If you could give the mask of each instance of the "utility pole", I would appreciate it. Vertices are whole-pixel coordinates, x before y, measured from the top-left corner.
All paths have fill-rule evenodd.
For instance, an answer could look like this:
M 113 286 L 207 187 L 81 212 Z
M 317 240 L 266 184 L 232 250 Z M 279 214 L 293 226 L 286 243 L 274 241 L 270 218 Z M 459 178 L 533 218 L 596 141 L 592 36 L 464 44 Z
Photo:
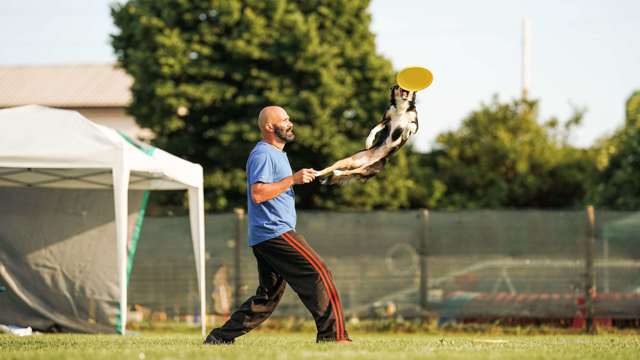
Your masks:
M 522 93 L 522 99 L 525 100 L 527 99 L 529 94 L 530 78 L 530 22 L 528 18 L 524 17 L 522 21 L 522 66 L 521 71 Z

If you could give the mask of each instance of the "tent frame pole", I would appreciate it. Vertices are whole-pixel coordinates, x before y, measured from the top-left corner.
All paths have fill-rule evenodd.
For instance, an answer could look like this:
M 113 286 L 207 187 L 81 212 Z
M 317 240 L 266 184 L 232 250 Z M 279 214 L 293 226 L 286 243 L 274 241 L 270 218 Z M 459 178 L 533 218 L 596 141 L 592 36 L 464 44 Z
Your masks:
M 206 334 L 206 300 L 205 295 L 206 291 L 205 280 L 205 261 L 204 210 L 204 201 L 203 186 L 195 188 L 190 187 L 188 190 L 189 204 L 189 212 L 191 231 L 198 284 L 200 304 L 200 313 L 201 331 L 203 338 Z
M 123 155 L 120 165 L 113 168 L 113 185 L 115 212 L 116 232 L 117 244 L 118 274 L 120 293 L 119 315 L 116 326 L 121 335 L 126 335 L 127 313 L 128 309 L 127 298 L 127 273 L 128 251 L 127 247 L 128 187 L 130 172 L 126 165 L 125 160 Z

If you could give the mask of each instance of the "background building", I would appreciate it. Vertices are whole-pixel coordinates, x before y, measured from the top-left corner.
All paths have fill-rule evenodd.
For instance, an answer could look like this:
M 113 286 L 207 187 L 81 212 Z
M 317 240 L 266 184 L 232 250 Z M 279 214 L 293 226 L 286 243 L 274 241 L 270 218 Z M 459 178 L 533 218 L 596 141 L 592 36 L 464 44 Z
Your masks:
M 147 129 L 141 129 L 136 123 L 133 117 L 127 114 L 125 110 L 131 99 L 130 88 L 133 82 L 132 78 L 122 70 L 117 68 L 112 64 L 84 64 L 80 65 L 10 66 L 0 66 L 0 108 L 34 104 L 79 111 L 82 115 L 95 122 L 124 132 L 130 136 L 145 140 L 152 139 L 152 132 Z

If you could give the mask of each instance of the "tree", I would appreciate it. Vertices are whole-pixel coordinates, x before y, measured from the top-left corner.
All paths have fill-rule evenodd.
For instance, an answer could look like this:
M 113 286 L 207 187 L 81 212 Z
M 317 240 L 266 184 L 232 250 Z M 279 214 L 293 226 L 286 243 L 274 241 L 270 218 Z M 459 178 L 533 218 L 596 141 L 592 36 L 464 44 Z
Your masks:
M 390 62 L 376 53 L 374 36 L 369 29 L 371 19 L 367 1 L 332 0 L 274 1 L 248 0 L 237 1 L 207 0 L 132 0 L 112 6 L 112 15 L 119 32 L 111 37 L 119 63 L 134 79 L 132 103 L 128 110 L 142 126 L 152 129 L 158 146 L 204 166 L 207 205 L 210 210 L 224 210 L 246 203 L 244 166 L 249 152 L 259 137 L 256 125 L 257 114 L 264 105 L 277 104 L 285 107 L 294 122 L 297 140 L 286 148 L 294 170 L 303 167 L 321 168 L 362 148 L 366 133 L 381 117 L 387 103 L 389 87 L 393 84 L 393 72 Z M 328 188 L 317 184 L 296 188 L 298 203 L 303 208 L 395 208 L 409 205 L 408 194 L 414 185 L 410 180 L 387 181 L 388 177 L 407 176 L 407 155 L 400 152 L 381 177 L 359 184 Z
M 440 134 L 437 139 L 439 150 L 428 155 L 423 161 L 430 164 L 434 178 L 430 186 L 437 192 L 436 206 L 441 208 L 560 207 L 574 206 L 582 203 L 588 190 L 589 181 L 595 170 L 589 151 L 573 148 L 567 143 L 572 127 L 579 125 L 584 111 L 577 109 L 572 117 L 561 128 L 559 119 L 551 118 L 543 124 L 538 123 L 537 101 L 519 100 L 503 103 L 496 96 L 490 104 L 484 104 L 465 119 L 458 130 Z
M 594 195 L 597 205 L 622 210 L 640 210 L 640 90 L 633 93 L 626 102 L 626 112 L 625 125 L 610 138 L 602 142 L 601 147 L 606 155 L 610 155 L 600 175 L 599 183 Z
M 441 204 L 445 202 L 444 196 L 448 186 L 443 182 L 443 178 L 438 172 L 438 160 L 447 154 L 442 149 L 435 149 L 428 153 L 415 153 L 409 158 L 410 162 L 410 178 L 414 180 L 416 184 L 410 196 L 410 207 L 415 209 L 420 208 L 435 209 L 441 207 Z

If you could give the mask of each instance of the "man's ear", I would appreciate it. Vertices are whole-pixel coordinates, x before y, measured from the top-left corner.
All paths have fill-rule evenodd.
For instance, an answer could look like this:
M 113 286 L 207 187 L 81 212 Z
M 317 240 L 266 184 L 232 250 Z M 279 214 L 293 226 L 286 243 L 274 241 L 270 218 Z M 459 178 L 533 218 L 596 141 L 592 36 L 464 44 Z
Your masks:
M 265 129 L 271 132 L 273 132 L 274 128 L 272 123 L 266 123 L 265 125 Z

